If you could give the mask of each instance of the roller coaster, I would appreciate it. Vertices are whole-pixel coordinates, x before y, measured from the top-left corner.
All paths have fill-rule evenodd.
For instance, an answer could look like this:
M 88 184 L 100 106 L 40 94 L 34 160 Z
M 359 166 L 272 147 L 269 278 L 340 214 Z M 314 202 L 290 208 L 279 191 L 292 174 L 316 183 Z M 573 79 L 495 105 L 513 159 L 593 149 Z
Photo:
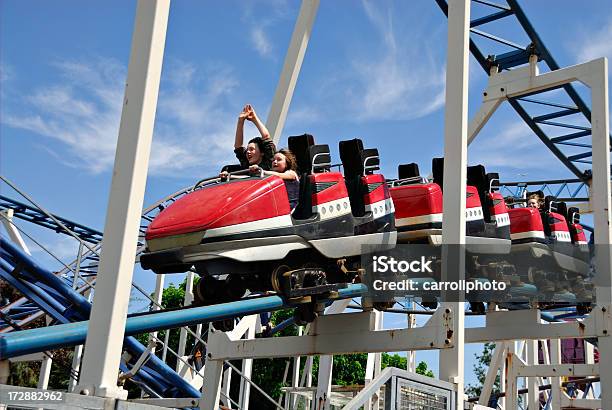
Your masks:
M 399 164 L 397 178 L 381 175 L 378 149 L 365 147 L 361 139 L 339 141 L 339 172 L 334 171 L 330 148 L 306 134 L 287 138 L 298 163 L 300 194 L 297 207 L 291 209 L 283 180 L 275 176 L 239 172 L 202 179 L 144 208 L 140 215 L 133 215 L 136 182 L 124 176 L 113 181 L 116 209 L 108 214 L 104 233 L 50 212 L 6 178 L 0 178 L 20 199 L 0 195 L 0 216 L 8 235 L 0 237 L 0 279 L 19 295 L 3 296 L 0 311 L 0 382 L 4 384 L 11 361 L 43 360 L 38 389 L 46 389 L 54 349 L 75 347 L 66 401 L 48 408 L 220 408 L 381 408 L 492 408 L 513 409 L 612 408 L 612 320 L 610 202 L 610 145 L 606 59 L 561 69 L 516 0 L 500 4 L 484 0 L 434 1 L 449 20 L 446 156 L 432 159 L 432 176 L 421 176 L 417 162 Z M 507 101 L 538 138 L 574 176 L 566 180 L 509 181 L 481 165 L 466 165 L 465 150 L 500 104 Z M 444 293 L 402 295 L 421 309 L 405 307 L 403 298 L 376 300 L 366 273 L 371 255 L 396 251 L 407 246 L 426 246 L 433 251 L 433 273 L 415 278 L 420 284 L 448 280 L 456 270 L 458 279 L 483 283 L 503 281 L 511 290 L 493 298 L 444 299 Z M 169 0 L 139 1 L 130 64 L 132 76 L 149 78 L 143 86 L 126 90 L 137 107 L 125 108 L 121 130 L 131 122 L 154 120 L 146 114 L 157 100 L 144 92 L 147 86 L 157 89 L 163 48 L 145 55 L 141 52 L 165 37 Z M 267 123 L 278 143 L 319 4 L 317 0 L 303 0 Z M 76 258 L 59 271 L 51 272 L 33 258 L 24 240 L 28 223 L 74 238 L 80 246 Z M 368 352 L 365 385 L 344 401 L 331 389 L 333 354 Z M 294 357 L 291 387 L 284 387 L 283 405 L 251 381 L 253 359 Z M 463 397 L 464 343 L 497 342 L 480 397 Z M 480 110 L 468 125 L 466 105 L 460 103 L 467 81 L 457 73 L 465 71 L 468 49 L 489 78 Z M 186 306 L 168 310 L 160 305 L 165 275 L 187 273 Z M 114 168 L 146 175 L 146 164 L 140 158 L 142 145 L 129 141 L 121 131 L 117 149 L 125 154 Z M 428 381 L 414 374 L 414 351 L 440 349 L 440 380 Z M 531 42 L 523 46 L 480 29 L 500 21 L 511 22 Z M 380 352 L 408 351 L 409 369 L 380 369 Z M 133 261 L 158 279 L 153 296 L 132 280 Z M 132 288 L 151 303 L 149 312 L 127 314 L 127 299 Z M 387 330 L 381 327 L 383 312 L 408 314 L 408 328 Z M 181 327 L 180 351 L 174 352 L 156 332 Z M 295 316 L 274 327 L 265 326 L 268 313 L 291 308 Z M 122 387 L 128 379 L 142 390 L 141 397 L 127 399 Z M 483 327 L 465 328 L 465 314 L 485 316 Z M 591 89 L 590 106 L 571 84 L 577 80 Z M 299 336 L 271 337 L 288 326 L 299 326 Z M 559 120 L 579 114 L 592 125 L 587 127 Z M 312 386 L 313 355 L 320 355 L 317 387 Z M 528 196 L 535 193 L 543 200 L 540 209 L 526 206 Z M 487 12 L 470 21 L 471 2 Z M 231 373 L 240 376 L 240 394 L 231 389 Z M 414 327 L 414 315 L 431 316 L 424 326 Z M 581 214 L 593 213 L 594 226 L 581 224 Z M 259 391 L 266 404 L 250 400 L 252 388 Z M 499 372 L 502 394 L 491 394 Z M 177 357 L 177 368 L 167 365 L 167 353 Z M 454 125 L 465 130 L 459 139 L 448 128 Z M 0 384 L 0 398 L 16 387 Z M 418 394 L 430 399 L 430 407 L 418 404 Z M 149 332 L 148 346 L 134 337 Z M 134 229 L 131 236 L 120 232 L 116 225 Z M 307 359 L 300 379 L 300 355 Z M 526 389 L 518 390 L 518 379 L 524 377 Z M 44 317 L 48 326 L 31 328 Z M 192 342 L 191 354 L 186 354 L 188 334 Z M 584 231 L 591 231 L 591 246 Z M 359 313 L 342 313 L 350 307 Z

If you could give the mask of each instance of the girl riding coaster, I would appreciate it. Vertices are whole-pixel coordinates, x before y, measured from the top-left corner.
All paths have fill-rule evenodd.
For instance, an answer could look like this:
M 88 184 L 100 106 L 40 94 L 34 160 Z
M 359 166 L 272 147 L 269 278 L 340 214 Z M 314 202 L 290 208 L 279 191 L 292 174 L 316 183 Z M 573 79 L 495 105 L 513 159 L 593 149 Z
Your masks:
M 193 268 L 202 276 L 195 292 L 201 302 L 215 303 L 240 298 L 246 290 L 257 291 L 274 290 L 290 299 L 328 294 L 343 284 L 354 281 L 361 259 L 362 245 L 371 244 L 390 248 L 395 246 L 396 236 L 389 192 L 384 184 L 362 194 L 365 202 L 387 204 L 385 212 L 371 210 L 357 219 L 353 215 L 343 174 L 331 171 L 331 157 L 327 145 L 315 145 L 311 135 L 289 137 L 289 151 L 279 151 L 273 158 L 270 171 L 237 179 L 231 172 L 224 175 L 228 180 L 213 178 L 197 184 L 195 189 L 162 211 L 149 225 L 146 234 L 147 249 L 141 257 L 141 267 L 159 273 L 184 272 Z M 258 159 L 258 147 L 248 145 L 246 149 L 237 147 L 237 155 L 241 162 L 265 168 L 264 158 Z M 236 141 L 239 146 L 243 121 L 256 118 L 247 105 L 239 118 Z M 368 165 L 363 175 L 371 177 L 378 168 L 377 151 L 375 157 L 371 155 L 366 160 L 377 166 Z M 369 225 L 357 233 L 354 227 L 391 215 L 391 223 Z M 261 127 L 263 141 L 270 139 L 265 127 Z M 291 153 L 295 154 L 297 174 L 293 169 Z M 291 192 L 297 192 L 298 201 L 291 201 Z

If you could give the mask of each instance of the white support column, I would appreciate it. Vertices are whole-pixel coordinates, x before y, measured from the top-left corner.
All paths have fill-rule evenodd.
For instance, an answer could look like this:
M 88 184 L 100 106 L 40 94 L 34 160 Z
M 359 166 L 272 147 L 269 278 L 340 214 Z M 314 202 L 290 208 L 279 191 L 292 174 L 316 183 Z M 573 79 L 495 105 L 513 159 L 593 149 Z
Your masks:
M 508 359 L 510 355 L 515 353 L 516 349 L 516 345 L 515 341 L 506 341 L 506 351 L 504 359 L 501 364 L 500 383 L 500 392 L 508 392 L 508 379 L 509 373 L 508 364 Z M 505 405 L 506 403 L 506 397 L 501 397 L 498 401 L 498 406 L 503 410 L 507 408 Z
M 240 386 L 239 397 L 239 408 L 243 410 L 248 410 L 250 402 L 250 394 L 251 384 L 245 381 L 245 377 L 251 380 L 253 365 L 253 359 L 244 359 L 242 363 L 242 367 L 241 371 L 243 375 Z M 247 331 L 245 335 L 247 339 L 255 339 L 255 332 L 258 318 L 259 317 L 255 316 Z
M 300 379 L 299 386 L 302 387 L 312 387 L 312 374 L 313 356 L 307 356 L 302 374 Z M 310 408 L 311 401 L 309 397 L 305 401 L 305 409 Z M 308 334 L 308 325 L 304 333 Z
M 160 310 L 160 308 L 162 301 L 164 286 L 165 274 L 158 274 L 156 278 L 156 284 L 154 293 L 153 298 L 154 303 L 152 307 L 152 311 L 156 311 Z M 155 331 L 149 334 L 149 342 L 157 340 L 158 333 L 159 332 Z M 154 346 L 151 350 L 151 354 L 155 354 L 156 349 Z
M 133 272 L 138 234 L 145 189 L 162 65 L 170 0 L 138 0 L 128 72 L 111 187 L 105 224 L 103 246 L 97 278 L 96 290 L 88 330 L 79 391 L 98 396 L 111 397 L 126 397 L 127 392 L 117 386 L 117 379 Z
M 448 38 L 445 117 L 443 208 L 444 217 L 442 240 L 443 246 L 442 275 L 443 281 L 452 278 L 460 280 L 465 277 L 464 251 L 465 237 L 466 166 L 467 159 L 468 106 L 469 34 L 470 0 L 449 0 L 448 5 Z M 447 303 L 442 304 L 442 308 L 452 309 L 454 347 L 440 351 L 440 379 L 456 384 L 457 393 L 456 410 L 463 410 L 464 386 L 464 302 Z M 451 270 L 458 270 L 456 276 Z
M 225 406 L 231 409 L 232 407 L 231 401 L 228 399 L 230 398 L 231 382 L 233 370 L 230 366 L 223 373 L 223 377 L 222 381 L 221 392 L 224 394 L 220 397 Z
M 74 350 L 72 362 L 72 371 L 75 375 L 79 374 L 81 367 L 81 362 L 83 351 L 84 345 L 77 345 Z M 74 378 L 71 376 L 68 383 L 68 392 L 73 392 L 75 389 L 79 380 L 76 377 Z M 84 296 L 91 302 L 92 296 L 91 288 L 85 292 Z
M 193 292 L 194 272 L 188 271 L 186 278 L 186 286 L 184 298 L 183 306 L 190 306 L 193 301 L 194 297 Z M 187 337 L 187 331 L 186 327 L 180 327 L 178 351 L 177 352 L 179 357 L 183 357 L 185 356 Z M 181 374 L 182 370 L 185 365 L 181 360 L 178 360 L 176 369 L 177 373 Z
M 14 213 L 14 209 L 8 209 L 2 213 L 4 213 L 6 218 L 0 218 L 8 234 L 10 239 L 15 243 L 29 255 L 31 254 L 22 236 L 15 226 L 12 224 Z
M 599 66 L 593 73 L 591 78 L 592 108 L 591 120 L 592 130 L 592 149 L 593 177 L 591 187 L 594 221 L 594 238 L 596 257 L 596 269 L 599 283 L 596 290 L 596 295 L 598 308 L 610 309 L 612 305 L 612 232 L 610 228 L 611 213 L 610 160 L 608 81 L 608 65 L 606 57 L 596 61 Z M 598 338 L 598 344 L 600 355 L 601 381 L 602 391 L 601 395 L 602 407 L 612 409 L 612 389 L 605 386 L 612 386 L 612 337 L 609 336 Z
M 518 409 L 518 396 L 517 392 L 518 390 L 517 383 L 518 381 L 516 375 L 516 367 L 518 364 L 519 358 L 516 354 L 508 352 L 507 356 L 506 365 L 506 379 L 505 402 L 505 409 L 510 410 Z
M 204 381 L 202 389 L 202 396 L 200 399 L 200 409 L 205 410 L 217 409 L 220 398 L 221 388 L 221 383 L 223 368 L 223 360 L 207 360 L 204 369 Z
M 483 386 L 478 402 L 478 404 L 485 406 L 489 403 L 491 393 L 498 373 L 506 357 L 507 343 L 503 342 L 498 342 L 495 348 Z M 504 377 L 503 368 L 502 369 L 502 375 L 500 379 Z
M 366 365 L 365 386 L 366 386 L 374 379 L 380 374 L 381 368 L 381 353 L 377 352 L 378 353 L 368 353 Z M 374 394 L 371 399 L 367 401 L 365 407 L 364 405 L 365 410 L 378 410 L 378 406 L 379 400 L 378 394 Z M 375 330 L 379 330 L 383 328 L 383 313 L 379 311 L 375 311 L 376 318 L 376 322 Z
M 292 378 L 291 387 L 299 387 L 299 381 L 301 360 L 301 356 L 295 356 L 294 360 L 292 372 Z M 292 409 L 296 408 L 298 396 L 295 394 L 287 394 L 288 399 L 285 403 L 286 408 Z M 298 326 L 298 336 L 302 336 L 304 328 L 302 326 Z
M 312 405 L 313 409 L 320 410 L 330 410 L 330 403 L 329 399 L 331 394 L 332 372 L 333 368 L 333 355 L 322 355 L 319 359 L 318 382 L 316 395 Z M 350 299 L 335 301 L 333 304 L 326 309 L 325 315 L 342 313 L 350 303 Z
M 411 372 L 416 372 L 416 352 L 412 350 L 407 352 L 407 370 Z M 407 328 L 412 328 L 416 327 L 416 315 L 412 314 L 408 314 L 410 315 L 406 315 L 407 321 Z M 406 306 L 411 310 L 415 310 L 415 303 L 416 302 L 412 301 Z
M 283 67 L 268 116 L 266 121 L 266 125 L 275 144 L 279 142 L 300 70 L 308 44 L 319 5 L 320 0 L 302 0 L 301 6 L 285 59 Z
M 539 409 L 539 386 L 537 377 L 527 377 L 527 383 L 528 391 L 527 398 L 528 398 L 527 402 L 530 409 Z M 538 340 L 530 340 L 526 341 L 527 355 L 527 363 L 530 365 L 538 365 Z
M 551 388 L 550 392 L 551 396 L 551 408 L 556 410 L 557 409 L 561 409 L 562 396 L 563 392 L 561 386 L 561 377 L 551 377 Z M 560 339 L 552 339 L 550 348 L 551 360 L 551 364 L 555 365 L 561 363 L 561 343 Z

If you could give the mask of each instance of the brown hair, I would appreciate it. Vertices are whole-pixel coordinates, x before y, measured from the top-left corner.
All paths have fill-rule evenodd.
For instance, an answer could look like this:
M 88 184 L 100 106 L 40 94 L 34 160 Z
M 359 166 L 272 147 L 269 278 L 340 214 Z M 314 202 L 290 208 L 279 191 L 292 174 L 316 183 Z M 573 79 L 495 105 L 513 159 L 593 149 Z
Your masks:
M 287 166 L 286 170 L 290 170 L 295 171 L 297 170 L 297 161 L 293 153 L 288 149 L 281 149 L 276 152 L 281 154 L 285 156 Z
M 533 193 L 528 196 L 527 200 L 534 199 L 535 199 L 538 201 L 538 205 L 541 209 L 544 205 L 544 201 L 540 194 L 538 193 Z

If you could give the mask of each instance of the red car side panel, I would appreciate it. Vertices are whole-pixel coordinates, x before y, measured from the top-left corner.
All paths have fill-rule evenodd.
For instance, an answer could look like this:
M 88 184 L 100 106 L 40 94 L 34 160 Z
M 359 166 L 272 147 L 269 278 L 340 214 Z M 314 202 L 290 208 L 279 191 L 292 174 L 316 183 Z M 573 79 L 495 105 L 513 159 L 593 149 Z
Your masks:
M 275 217 L 290 214 L 290 208 L 284 182 L 279 178 L 274 176 L 261 179 L 237 180 L 229 183 L 210 186 L 194 192 L 181 198 L 160 213 L 149 226 L 146 233 L 146 239 L 151 239 L 181 234 Z
M 513 208 L 508 210 L 511 223 L 511 233 L 517 233 L 533 231 L 544 231 L 544 230 L 540 214 L 538 210 L 534 208 Z
M 570 230 L 569 229 L 564 216 L 560 214 L 554 212 L 550 212 L 549 215 L 549 220 L 554 222 L 550 224 L 551 231 L 560 231 L 567 232 Z
M 479 196 L 477 188 L 473 186 L 468 185 L 466 188 L 466 208 L 472 208 L 481 207 L 480 197 Z
M 442 213 L 442 192 L 439 186 L 433 182 L 428 184 L 408 185 L 389 188 L 395 207 L 395 218 L 402 218 Z
M 330 186 L 317 192 L 313 191 L 312 198 L 312 204 L 313 206 L 348 197 L 348 192 L 345 184 L 343 174 L 336 172 L 328 172 L 315 174 L 310 176 L 313 189 L 317 183 L 318 184 L 323 187 Z
M 572 224 L 573 230 L 572 241 L 575 242 L 587 242 L 586 235 L 585 235 L 583 227 L 579 224 Z
M 377 185 L 380 185 L 370 192 L 364 195 L 364 201 L 365 205 L 369 205 L 386 199 L 390 197 L 389 193 L 384 176 L 380 174 L 373 174 L 362 177 L 362 184 L 371 188 L 373 188 Z
M 499 215 L 507 213 L 508 209 L 504 200 L 503 196 L 498 192 L 488 193 L 489 198 L 490 198 L 493 205 L 490 209 L 491 215 Z

